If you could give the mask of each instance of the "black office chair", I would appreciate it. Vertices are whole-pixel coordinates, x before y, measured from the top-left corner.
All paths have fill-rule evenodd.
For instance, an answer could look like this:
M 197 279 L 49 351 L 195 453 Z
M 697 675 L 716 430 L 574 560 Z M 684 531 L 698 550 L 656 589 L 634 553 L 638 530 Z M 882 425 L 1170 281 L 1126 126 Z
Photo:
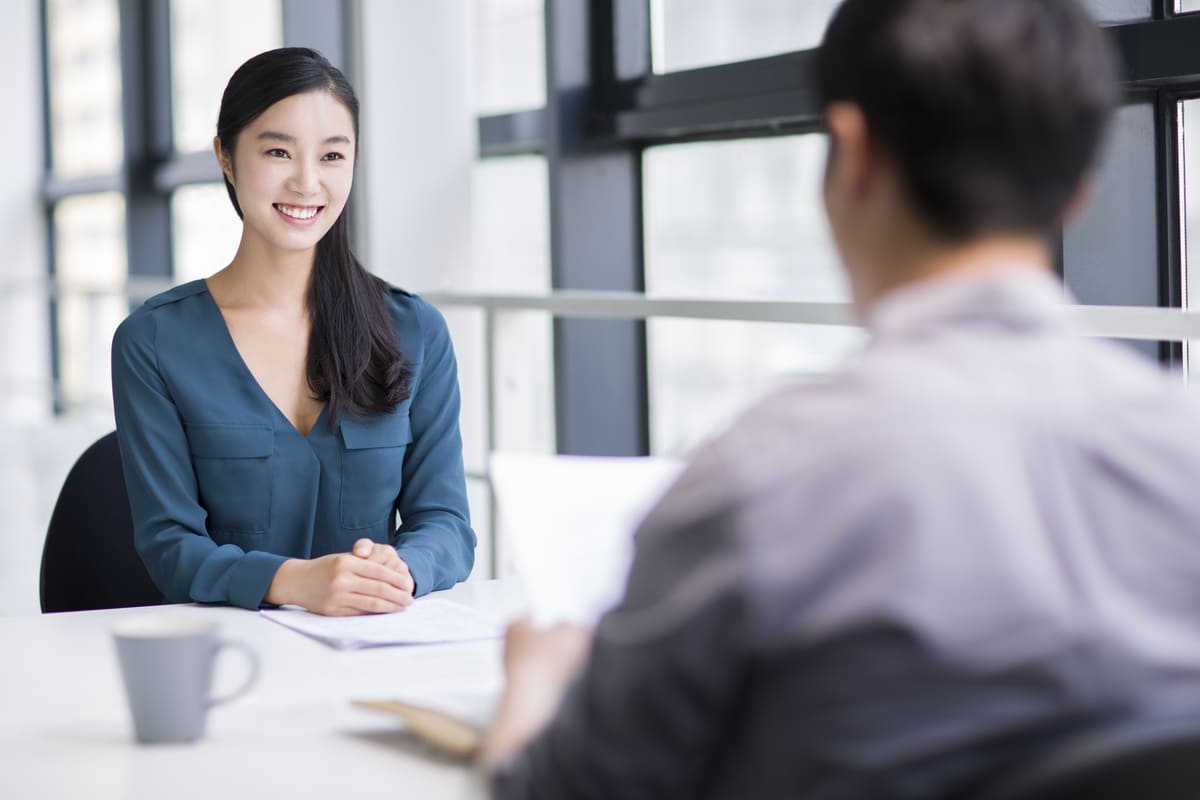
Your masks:
M 973 788 L 955 795 L 959 800 L 1197 800 L 1200 796 L 1200 715 L 1184 718 L 1134 721 L 1120 723 L 1069 738 L 1038 757 L 1017 767 L 1004 770 L 994 778 L 976 782 Z
M 61 490 L 49 524 L 41 562 L 40 597 L 43 612 L 71 611 L 161 604 L 165 598 L 151 580 L 133 545 L 133 527 L 116 435 L 113 431 L 88 448 L 72 467 Z

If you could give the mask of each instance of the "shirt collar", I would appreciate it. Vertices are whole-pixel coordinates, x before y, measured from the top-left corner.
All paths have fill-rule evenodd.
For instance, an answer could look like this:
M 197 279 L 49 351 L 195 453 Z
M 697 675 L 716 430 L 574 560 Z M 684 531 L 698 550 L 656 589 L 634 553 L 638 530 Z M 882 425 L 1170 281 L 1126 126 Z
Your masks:
M 1015 265 L 1009 268 L 963 272 L 930 278 L 892 290 L 878 301 L 866 318 L 867 326 L 876 338 L 901 337 L 940 327 L 949 323 L 964 324 L 976 323 L 1014 329 L 1068 328 L 1068 312 L 1065 306 L 1074 300 L 1060 281 L 1044 269 L 1026 265 Z

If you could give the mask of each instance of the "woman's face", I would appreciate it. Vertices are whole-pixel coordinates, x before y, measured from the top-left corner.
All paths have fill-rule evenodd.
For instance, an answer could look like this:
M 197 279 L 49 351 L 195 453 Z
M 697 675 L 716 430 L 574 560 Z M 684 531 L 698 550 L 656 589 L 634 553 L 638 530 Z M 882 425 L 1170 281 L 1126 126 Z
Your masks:
M 313 249 L 343 211 L 352 186 L 355 151 L 353 119 L 348 109 L 329 91 L 317 90 L 288 97 L 274 104 L 239 133 L 232 156 L 215 144 L 223 170 L 233 186 L 244 218 L 244 236 L 255 236 L 270 248 L 292 251 Z

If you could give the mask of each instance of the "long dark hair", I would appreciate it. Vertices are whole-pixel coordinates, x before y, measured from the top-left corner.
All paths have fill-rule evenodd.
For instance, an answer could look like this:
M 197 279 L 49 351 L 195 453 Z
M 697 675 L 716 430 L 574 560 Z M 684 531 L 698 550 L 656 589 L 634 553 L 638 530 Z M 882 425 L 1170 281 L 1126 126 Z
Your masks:
M 307 292 L 307 304 L 311 322 L 307 359 L 307 381 L 314 396 L 328 404 L 328 420 L 331 427 L 342 412 L 357 416 L 393 409 L 409 395 L 410 369 L 396 339 L 386 302 L 388 285 L 366 271 L 350 249 L 348 205 L 317 245 Z M 359 111 L 356 95 L 344 75 L 318 52 L 307 48 L 292 47 L 270 50 L 254 56 L 235 71 L 224 91 L 216 128 L 222 149 L 232 155 L 239 133 L 271 106 L 293 95 L 324 89 L 343 104 L 352 116 L 357 150 Z M 239 217 L 243 216 L 233 187 L 226 177 L 226 190 Z

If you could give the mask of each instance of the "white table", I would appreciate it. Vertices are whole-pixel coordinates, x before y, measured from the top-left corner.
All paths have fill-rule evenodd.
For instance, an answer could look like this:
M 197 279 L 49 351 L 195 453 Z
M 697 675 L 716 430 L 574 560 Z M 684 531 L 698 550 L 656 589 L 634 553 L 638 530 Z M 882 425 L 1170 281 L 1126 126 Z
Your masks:
M 430 751 L 391 717 L 350 706 L 352 698 L 430 698 L 462 690 L 484 696 L 498 692 L 502 681 L 501 640 L 429 646 L 338 651 L 243 609 L 185 605 L 0 618 L 0 799 L 93 798 L 200 800 L 219 798 L 423 798 L 445 800 L 486 796 L 471 769 Z M 257 650 L 261 665 L 259 681 L 247 696 L 210 711 L 206 738 L 194 745 L 136 745 L 109 628 L 120 618 L 145 613 L 194 615 L 217 619 L 223 636 L 246 641 Z M 511 620 L 523 605 L 519 587 L 504 580 L 462 584 L 442 595 Z M 215 684 L 219 692 L 240 682 L 244 668 L 236 652 L 219 658 Z

